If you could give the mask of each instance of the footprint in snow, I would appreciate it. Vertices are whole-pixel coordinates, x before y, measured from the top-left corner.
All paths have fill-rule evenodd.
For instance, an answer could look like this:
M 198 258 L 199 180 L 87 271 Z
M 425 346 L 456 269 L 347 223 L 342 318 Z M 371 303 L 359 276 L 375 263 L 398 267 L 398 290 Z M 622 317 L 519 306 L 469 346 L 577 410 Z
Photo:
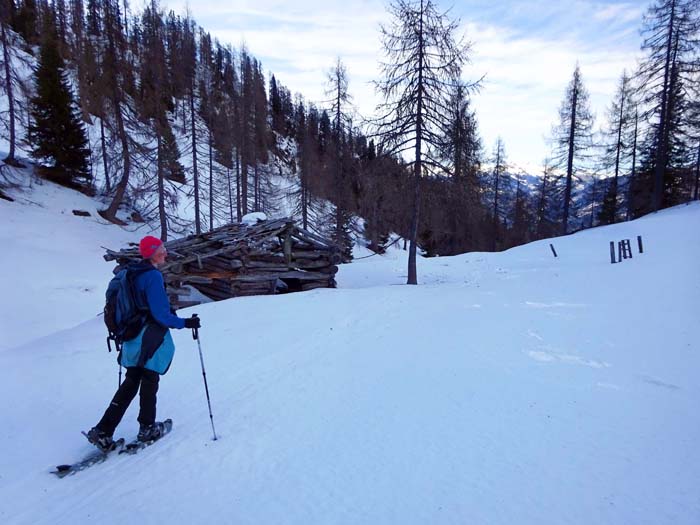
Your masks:
M 649 384 L 659 387 L 671 390 L 678 390 L 682 389 L 679 386 L 665 382 L 650 376 L 642 376 L 642 381 Z
M 526 352 L 526 353 L 531 359 L 542 362 L 562 362 L 586 366 L 593 368 L 608 368 L 611 366 L 608 362 L 584 359 L 583 357 L 568 354 L 556 353 L 539 350 L 531 350 Z

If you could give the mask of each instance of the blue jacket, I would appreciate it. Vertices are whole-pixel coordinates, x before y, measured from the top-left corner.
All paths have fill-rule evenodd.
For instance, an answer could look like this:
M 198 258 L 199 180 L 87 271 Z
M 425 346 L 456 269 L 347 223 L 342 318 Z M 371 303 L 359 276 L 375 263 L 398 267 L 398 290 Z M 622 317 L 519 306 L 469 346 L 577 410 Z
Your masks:
M 136 338 L 124 342 L 120 358 L 121 365 L 127 367 L 143 367 L 161 374 L 165 374 L 169 368 L 173 358 L 175 349 L 174 344 L 169 328 L 183 329 L 186 321 L 172 313 L 166 292 L 162 273 L 155 268 L 148 260 L 130 265 L 129 269 L 135 271 L 134 286 L 137 301 L 140 307 L 147 307 L 151 317 L 139 334 Z

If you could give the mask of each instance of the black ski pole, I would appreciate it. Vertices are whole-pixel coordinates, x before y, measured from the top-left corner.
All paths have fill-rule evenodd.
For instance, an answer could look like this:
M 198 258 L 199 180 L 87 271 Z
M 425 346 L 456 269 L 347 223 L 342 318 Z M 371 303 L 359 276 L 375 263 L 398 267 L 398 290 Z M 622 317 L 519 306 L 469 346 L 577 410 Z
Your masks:
M 201 365 L 205 388 L 206 395 L 213 434 L 213 440 L 216 442 L 217 438 L 214 425 L 213 416 L 211 408 L 210 398 L 207 381 L 200 340 L 197 328 L 193 328 L 193 338 L 197 341 Z M 192 317 L 196 318 L 198 314 L 193 314 Z

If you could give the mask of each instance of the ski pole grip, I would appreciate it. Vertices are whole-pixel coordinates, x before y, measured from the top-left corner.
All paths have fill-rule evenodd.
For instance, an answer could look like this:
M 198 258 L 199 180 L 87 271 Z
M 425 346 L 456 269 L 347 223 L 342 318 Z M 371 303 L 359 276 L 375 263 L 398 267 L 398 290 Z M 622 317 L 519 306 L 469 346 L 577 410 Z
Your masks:
M 194 341 L 198 339 L 198 330 L 197 328 L 193 328 L 193 333 L 192 333 Z M 194 314 L 192 314 L 192 318 L 197 318 L 198 316 L 196 313 Z

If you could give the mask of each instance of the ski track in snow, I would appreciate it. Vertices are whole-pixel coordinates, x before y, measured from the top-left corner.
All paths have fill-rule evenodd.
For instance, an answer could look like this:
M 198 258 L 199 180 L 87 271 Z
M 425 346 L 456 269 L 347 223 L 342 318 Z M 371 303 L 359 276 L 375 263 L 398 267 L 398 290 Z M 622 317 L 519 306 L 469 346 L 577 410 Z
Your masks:
M 176 357 L 159 390 L 159 418 L 173 417 L 174 431 L 157 444 L 131 457 L 120 456 L 61 481 L 47 473 L 54 465 L 79 459 L 91 449 L 79 432 L 95 424 L 117 386 L 115 355 L 106 353 L 100 310 L 111 267 L 101 259 L 102 245 L 116 248 L 143 235 L 70 214 L 70 208 L 94 210 L 94 201 L 48 184 L 27 195 L 40 207 L 0 201 L 1 243 L 0 273 L 14 277 L 2 285 L 0 367 L 7 372 L 0 386 L 3 405 L 0 429 L 0 522 L 14 525 L 139 522 L 144 523 L 333 524 L 699 524 L 697 481 L 700 477 L 699 358 L 697 340 L 699 230 L 700 204 L 678 207 L 633 222 L 586 231 L 493 254 L 478 253 L 418 260 L 419 287 L 404 286 L 406 259 L 402 250 L 340 266 L 337 289 L 269 297 L 241 298 L 184 310 L 183 317 L 197 311 L 202 319 L 201 341 L 219 441 L 212 441 L 197 346 L 187 331 L 175 331 Z M 608 241 L 643 234 L 647 253 L 616 265 L 608 263 Z M 116 433 L 130 440 L 138 430 L 136 400 Z M 555 243 L 559 258 L 552 258 L 548 243 Z

